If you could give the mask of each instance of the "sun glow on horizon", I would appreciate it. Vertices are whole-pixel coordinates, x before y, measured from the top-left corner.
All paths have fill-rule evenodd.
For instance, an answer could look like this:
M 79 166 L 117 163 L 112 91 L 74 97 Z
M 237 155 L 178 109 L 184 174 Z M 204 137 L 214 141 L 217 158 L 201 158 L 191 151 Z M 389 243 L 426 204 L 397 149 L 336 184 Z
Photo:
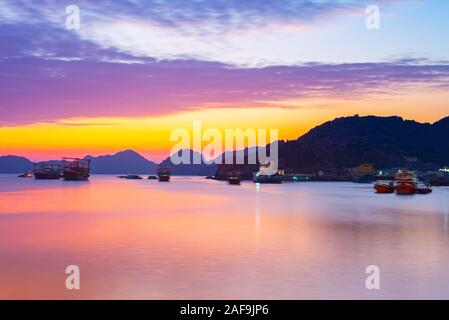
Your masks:
M 120 117 L 97 117 L 61 119 L 54 122 L 45 122 L 23 125 L 0 127 L 0 155 L 15 155 L 24 156 L 35 161 L 59 158 L 63 156 L 83 157 L 88 154 L 94 156 L 117 153 L 124 150 L 131 149 L 154 161 L 159 161 L 168 157 L 171 149 L 175 143 L 170 138 L 171 131 L 182 127 L 192 133 L 192 121 L 201 121 L 204 130 L 211 128 L 219 129 L 223 134 L 225 129 L 277 129 L 280 140 L 289 140 L 296 139 L 315 126 L 342 116 L 350 116 L 355 114 L 388 116 L 397 115 L 423 122 L 434 122 L 447 115 L 446 102 L 449 98 L 449 93 L 439 93 L 437 97 L 430 97 L 432 92 L 421 92 L 402 95 L 355 100 L 332 100 L 328 99 L 300 100 L 287 100 L 277 104 L 273 103 L 273 107 L 222 108 L 198 109 L 160 116 Z
M 50 123 L 40 123 L 18 126 L 4 127 L 0 128 L 0 154 L 12 154 L 30 157 L 34 160 L 43 160 L 64 155 L 77 156 L 111 154 L 127 149 L 131 149 L 138 152 L 152 160 L 161 160 L 167 157 L 171 148 L 176 143 L 170 140 L 171 131 L 178 128 L 187 129 L 191 134 L 193 121 L 201 121 L 204 129 L 214 128 L 223 133 L 225 129 L 279 129 L 279 139 L 295 139 L 309 129 L 311 125 L 326 121 L 330 113 L 323 111 L 298 110 L 285 108 L 237 109 L 222 109 L 196 110 L 167 116 L 130 118 L 118 117 L 72 118 Z

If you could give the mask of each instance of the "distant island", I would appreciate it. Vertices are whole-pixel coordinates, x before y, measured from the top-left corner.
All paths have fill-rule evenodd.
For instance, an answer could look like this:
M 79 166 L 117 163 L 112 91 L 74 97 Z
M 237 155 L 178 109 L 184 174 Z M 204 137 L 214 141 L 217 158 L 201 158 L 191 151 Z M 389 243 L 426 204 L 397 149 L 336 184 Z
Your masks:
M 95 157 L 88 155 L 83 158 L 91 160 L 91 174 L 156 174 L 158 166 L 171 167 L 173 175 L 202 175 L 206 176 L 213 175 L 216 170 L 216 165 L 212 164 L 205 164 L 204 162 L 200 165 L 187 164 L 173 165 L 169 157 L 158 164 L 145 158 L 138 153 L 132 150 L 125 150 L 112 155 L 104 155 Z M 0 156 L 0 174 L 17 174 L 32 171 L 35 163 L 24 157 L 8 155 L 10 156 Z M 187 150 L 191 156 L 196 152 L 191 150 Z M 57 160 L 43 161 L 46 162 L 57 162 Z
M 339 173 L 363 163 L 371 163 L 377 168 L 400 167 L 410 163 L 430 170 L 449 165 L 449 116 L 432 124 L 406 120 L 399 117 L 385 117 L 369 116 L 361 117 L 357 116 L 338 118 L 314 128 L 296 140 L 284 141 L 279 141 L 279 153 L 280 167 L 287 171 L 314 174 L 321 172 Z M 155 174 L 158 165 L 173 167 L 173 175 L 215 175 L 217 165 L 203 163 L 199 165 L 188 164 L 172 165 L 169 157 L 158 164 L 145 158 L 133 150 L 127 150 L 111 155 L 107 155 L 95 157 L 89 156 L 84 157 L 92 160 L 92 174 L 114 174 L 123 173 L 146 174 Z M 34 163 L 26 158 L 18 156 L 0 156 L 0 173 L 20 173 L 32 170 Z M 189 150 L 191 157 L 195 151 Z

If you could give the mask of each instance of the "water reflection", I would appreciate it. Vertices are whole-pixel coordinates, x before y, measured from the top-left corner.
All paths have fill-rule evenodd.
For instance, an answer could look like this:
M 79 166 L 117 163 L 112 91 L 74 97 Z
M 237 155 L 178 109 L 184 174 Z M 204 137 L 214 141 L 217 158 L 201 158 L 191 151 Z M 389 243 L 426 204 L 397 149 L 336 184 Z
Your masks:
M 175 178 L 172 183 L 164 184 L 153 181 L 126 181 L 107 176 L 94 176 L 88 184 L 67 184 L 58 181 L 42 184 L 36 181 L 0 175 L 0 298 L 62 298 L 209 299 L 396 298 L 449 298 L 447 230 L 441 229 L 441 204 L 444 203 L 444 224 L 447 228 L 447 193 L 438 187 L 431 195 L 406 197 L 391 195 L 375 195 L 370 185 L 356 185 L 349 183 L 307 183 L 258 186 L 252 183 L 243 183 L 239 188 L 200 178 Z M 372 264 L 379 265 L 382 275 L 382 290 L 369 292 L 365 287 L 365 267 Z M 73 263 L 81 268 L 81 290 L 77 292 L 65 290 L 65 267 Z
M 258 239 L 260 235 L 260 184 L 258 183 L 255 184 L 256 194 L 256 232 Z
M 447 199 L 448 195 L 447 189 L 444 189 L 443 202 L 444 202 L 443 206 L 444 210 L 444 230 L 447 230 L 448 228 L 448 203 Z M 446 234 L 447 236 L 447 233 Z

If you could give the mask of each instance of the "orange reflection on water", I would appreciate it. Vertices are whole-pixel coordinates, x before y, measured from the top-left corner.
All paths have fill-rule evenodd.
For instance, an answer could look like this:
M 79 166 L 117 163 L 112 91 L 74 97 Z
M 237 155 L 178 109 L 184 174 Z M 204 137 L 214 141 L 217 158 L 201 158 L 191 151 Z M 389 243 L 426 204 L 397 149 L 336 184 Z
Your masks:
M 449 289 L 442 284 L 449 278 L 446 271 L 448 261 L 446 236 L 436 202 L 442 200 L 439 190 L 429 197 L 419 198 L 376 197 L 370 188 L 348 184 L 291 184 L 256 187 L 252 182 L 237 187 L 204 179 L 178 178 L 167 184 L 144 180 L 128 181 L 110 177 L 94 176 L 89 183 L 42 182 L 0 177 L 0 236 L 0 298 L 47 298 L 70 299 L 78 298 L 193 299 L 243 299 L 385 297 L 449 296 Z M 364 268 L 372 263 L 380 265 L 386 280 L 385 290 L 378 293 L 367 292 L 364 286 Z M 72 264 L 79 265 L 82 275 L 80 292 L 65 290 L 65 267 Z M 352 194 L 350 204 L 347 200 L 348 191 Z

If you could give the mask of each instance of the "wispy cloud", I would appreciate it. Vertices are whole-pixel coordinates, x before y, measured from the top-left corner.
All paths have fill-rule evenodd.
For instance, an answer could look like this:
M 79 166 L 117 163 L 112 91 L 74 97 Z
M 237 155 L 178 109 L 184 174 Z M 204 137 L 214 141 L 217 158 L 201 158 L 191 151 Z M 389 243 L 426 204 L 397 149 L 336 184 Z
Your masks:
M 45 45 L 55 49 L 62 37 L 68 37 L 65 27 L 65 6 L 72 4 L 78 5 L 81 13 L 81 29 L 73 33 L 78 41 L 90 42 L 104 48 L 108 48 L 137 57 L 150 57 L 158 59 L 177 59 L 181 58 L 222 62 L 239 65 L 293 64 L 299 62 L 301 58 L 286 54 L 289 41 L 295 41 L 297 33 L 318 21 L 329 19 L 340 14 L 354 13 L 364 16 L 364 7 L 370 2 L 363 0 L 354 1 L 298 0 L 155 0 L 143 1 L 130 0 L 116 1 L 93 1 L 79 0 L 75 2 L 66 0 L 56 2 L 48 0 L 3 0 L 0 9 L 0 25 L 26 25 L 35 32 L 46 28 L 52 34 L 61 33 L 54 38 L 50 36 L 45 37 Z M 272 44 L 283 50 L 273 54 Z M 385 4 L 389 1 L 379 0 L 378 3 Z M 361 22 L 360 29 L 365 25 Z
M 441 90 L 449 86 L 449 65 L 446 61 L 434 62 L 425 58 L 404 58 L 381 61 L 340 63 L 333 60 L 337 50 L 346 47 L 342 42 L 337 48 L 326 44 L 334 33 L 325 33 L 319 42 L 305 31 L 319 20 L 335 17 L 364 14 L 364 7 L 369 1 L 279 0 L 212 0 L 94 1 L 76 0 L 82 14 L 80 31 L 65 30 L 65 7 L 74 3 L 70 0 L 59 1 L 3 0 L 0 4 L 0 123 L 51 121 L 73 117 L 126 116 L 157 115 L 201 108 L 282 106 L 301 107 L 291 102 L 307 99 L 353 99 L 376 95 L 392 95 L 408 90 L 434 89 Z M 313 62 L 320 59 L 305 60 L 300 54 L 320 42 L 322 47 L 312 47 L 313 57 L 326 51 L 333 63 Z M 360 47 L 372 42 L 362 34 L 363 43 L 356 42 L 348 51 L 360 51 Z M 306 33 L 309 40 L 299 43 L 295 42 L 297 34 Z M 382 4 L 404 2 L 399 1 L 377 1 Z M 343 42 L 346 28 L 338 34 Z M 379 37 L 382 44 L 386 38 Z M 364 27 L 363 18 L 359 26 Z
M 0 16 L 4 22 L 34 22 L 32 23 L 47 21 L 55 23 L 64 21 L 60 14 L 64 12 L 65 6 L 73 4 L 77 5 L 83 10 L 88 23 L 92 23 L 95 19 L 112 21 L 118 18 L 141 19 L 145 21 L 151 21 L 161 26 L 175 29 L 187 33 L 192 32 L 196 33 L 204 31 L 208 32 L 225 33 L 235 29 L 239 30 L 272 24 L 305 24 L 323 15 L 343 11 L 347 12 L 362 8 L 370 1 L 362 0 L 347 0 L 343 1 L 335 0 L 263 0 L 157 0 L 135 1 L 136 0 L 108 1 L 103 0 L 95 1 L 79 0 L 74 2 L 65 0 L 56 2 L 49 0 L 3 0 L 0 6 Z
M 449 87 L 449 64 L 423 65 L 407 59 L 386 63 L 323 64 L 316 63 L 299 66 L 283 66 L 260 68 L 233 68 L 224 64 L 193 61 L 146 61 L 142 64 L 127 64 L 92 61 L 75 61 L 45 60 L 34 58 L 0 61 L 2 71 L 0 78 L 0 93 L 2 100 L 0 107 L 3 122 L 28 122 L 75 117 L 159 115 L 197 108 L 245 107 L 270 107 L 278 105 L 284 100 L 329 99 L 353 99 L 376 95 L 390 95 L 413 89 L 417 91 L 426 88 L 440 89 Z

